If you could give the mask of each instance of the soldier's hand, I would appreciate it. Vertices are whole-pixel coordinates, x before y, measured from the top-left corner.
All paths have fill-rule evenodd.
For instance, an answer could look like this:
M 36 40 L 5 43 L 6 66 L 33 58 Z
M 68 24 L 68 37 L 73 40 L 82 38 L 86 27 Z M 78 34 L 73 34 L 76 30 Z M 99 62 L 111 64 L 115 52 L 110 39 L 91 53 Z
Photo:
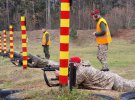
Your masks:
M 95 36 L 96 32 L 91 33 Z
M 55 70 L 55 76 L 58 77 L 59 77 L 59 70 Z

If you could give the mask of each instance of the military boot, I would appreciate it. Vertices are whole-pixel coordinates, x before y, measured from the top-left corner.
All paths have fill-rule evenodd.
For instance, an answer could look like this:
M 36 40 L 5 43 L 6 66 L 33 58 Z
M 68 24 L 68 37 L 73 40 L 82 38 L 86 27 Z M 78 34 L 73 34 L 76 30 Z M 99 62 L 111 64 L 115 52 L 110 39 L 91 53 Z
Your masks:
M 108 64 L 107 63 L 103 63 L 103 65 L 101 71 L 109 71 Z

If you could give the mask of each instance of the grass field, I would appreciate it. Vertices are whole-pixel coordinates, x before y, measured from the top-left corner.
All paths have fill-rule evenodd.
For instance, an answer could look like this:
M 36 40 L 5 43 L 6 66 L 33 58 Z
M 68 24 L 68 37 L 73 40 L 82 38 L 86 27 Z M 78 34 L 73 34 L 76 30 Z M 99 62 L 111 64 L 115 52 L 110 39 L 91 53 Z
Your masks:
M 60 90 L 57 88 L 50 88 L 45 85 L 43 78 L 43 72 L 39 69 L 33 69 L 27 68 L 29 69 L 24 70 L 20 67 L 16 67 L 10 63 L 9 59 L 0 57 L 0 89 L 23 89 L 24 91 L 23 93 L 17 94 L 17 98 L 18 96 L 27 100 L 27 99 L 38 100 L 56 100 L 56 96 L 59 95 L 57 99 L 60 100 L 74 100 L 71 94 L 70 96 L 67 92 L 67 96 L 72 98 L 73 99 L 61 99 L 61 97 L 65 97 L 66 94 L 61 95 L 63 94 L 61 92 L 57 92 Z M 134 72 L 135 74 L 135 51 L 134 53 L 135 47 L 135 43 L 131 40 L 126 40 L 115 38 L 113 38 L 113 42 L 109 45 L 108 60 L 108 61 L 111 71 L 115 72 L 124 77 L 128 79 L 135 79 Z M 96 57 L 97 48 L 95 42 L 89 42 L 89 39 L 81 44 L 77 45 L 76 44 L 75 42 L 70 44 L 70 57 L 74 56 L 78 56 L 85 60 L 90 61 L 91 65 L 98 69 L 101 69 L 101 65 L 98 61 Z M 38 54 L 44 57 L 40 40 L 41 34 L 36 34 L 36 32 L 28 32 L 28 52 L 33 54 L 36 55 Z M 50 46 L 51 60 L 57 61 L 58 63 L 59 59 L 59 39 L 57 35 L 55 36 L 56 35 L 52 36 L 52 39 L 55 38 L 52 42 L 52 45 Z M 88 89 L 85 93 L 83 89 L 82 91 L 79 90 L 80 93 L 75 92 L 74 96 L 75 95 L 81 95 L 80 99 L 77 100 L 82 100 L 81 96 L 82 97 L 87 98 L 83 100 L 90 100 L 85 96 L 92 92 L 94 92 L 109 95 L 118 98 L 120 93 L 113 91 L 88 91 Z M 15 51 L 21 51 L 21 38 L 19 32 L 15 32 L 15 48 L 14 46 Z M 81 41 L 76 40 L 76 42 L 82 43 L 81 42 Z M 9 45 L 6 47 L 9 48 Z M 82 40 L 84 39 L 86 38 L 82 38 Z

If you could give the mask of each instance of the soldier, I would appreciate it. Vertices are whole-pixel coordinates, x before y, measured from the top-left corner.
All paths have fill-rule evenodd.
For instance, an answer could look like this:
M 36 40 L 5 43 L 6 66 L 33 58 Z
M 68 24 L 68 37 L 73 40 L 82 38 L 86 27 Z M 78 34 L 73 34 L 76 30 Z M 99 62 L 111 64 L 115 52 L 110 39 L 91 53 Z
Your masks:
M 42 59 L 36 56 L 31 55 L 33 54 L 28 54 L 28 59 L 31 59 L 32 62 L 27 64 L 29 65 L 28 66 L 32 68 L 42 68 L 47 66 L 48 64 L 48 60 Z
M 12 63 L 17 66 L 22 66 L 23 65 L 22 62 L 22 55 L 20 51 L 20 53 L 14 52 L 14 54 L 13 58 L 14 56 L 13 60 L 11 60 Z
M 50 35 L 48 31 L 47 33 L 47 29 L 42 29 L 43 34 L 42 37 L 42 42 L 43 50 L 45 54 L 45 58 L 48 59 L 50 58 L 49 47 L 51 43 L 50 40 Z
M 106 72 L 98 70 L 91 66 L 89 67 L 82 66 L 81 59 L 78 57 L 72 57 L 71 59 L 70 57 L 70 62 L 74 63 L 74 67 L 75 65 L 77 69 L 76 74 L 76 85 L 79 86 L 80 86 L 86 89 L 98 89 L 102 90 L 100 89 L 109 90 L 114 90 L 122 92 L 135 91 L 135 80 L 129 80 L 125 79 L 118 75 L 109 71 L 106 71 Z M 55 74 L 58 78 L 59 74 L 59 71 L 57 71 L 59 70 L 55 71 Z
M 102 66 L 101 72 L 102 71 L 109 71 L 108 65 L 107 62 L 107 58 L 108 44 L 112 41 L 111 38 L 109 27 L 106 20 L 102 17 L 101 18 L 100 11 L 98 10 L 96 10 L 92 12 L 91 15 L 94 21 L 95 20 L 97 23 L 96 28 L 96 32 L 93 33 L 94 36 L 96 36 L 96 41 L 98 45 L 98 49 L 97 56 L 98 60 L 101 62 Z
M 50 60 L 46 60 L 40 57 L 39 55 L 35 56 L 31 54 L 28 54 L 28 61 L 27 59 L 28 63 L 28 67 L 35 68 L 41 68 L 49 66 L 47 67 L 54 67 L 52 66 L 56 67 L 57 66 L 58 67 L 59 66 L 58 63 Z M 10 61 L 15 65 L 18 66 L 22 66 L 22 55 L 16 52 L 14 52 L 14 59 Z

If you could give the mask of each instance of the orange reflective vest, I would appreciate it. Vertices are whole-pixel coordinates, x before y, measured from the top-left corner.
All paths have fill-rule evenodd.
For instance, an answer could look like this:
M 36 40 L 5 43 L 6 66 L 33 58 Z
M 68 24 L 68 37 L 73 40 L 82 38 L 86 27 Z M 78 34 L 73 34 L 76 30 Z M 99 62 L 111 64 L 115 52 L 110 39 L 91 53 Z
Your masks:
M 49 40 L 46 44 L 46 34 L 49 34 L 47 31 L 43 33 L 42 40 L 42 45 L 50 45 L 51 44 L 50 37 L 49 35 Z
M 100 18 L 97 23 L 96 27 L 96 31 L 99 32 L 101 32 L 101 30 L 100 26 L 101 22 L 105 23 L 106 25 L 106 31 L 105 35 L 101 36 L 96 36 L 96 40 L 97 44 L 107 44 L 111 42 L 112 41 L 109 28 L 107 23 L 105 19 L 104 18 Z

